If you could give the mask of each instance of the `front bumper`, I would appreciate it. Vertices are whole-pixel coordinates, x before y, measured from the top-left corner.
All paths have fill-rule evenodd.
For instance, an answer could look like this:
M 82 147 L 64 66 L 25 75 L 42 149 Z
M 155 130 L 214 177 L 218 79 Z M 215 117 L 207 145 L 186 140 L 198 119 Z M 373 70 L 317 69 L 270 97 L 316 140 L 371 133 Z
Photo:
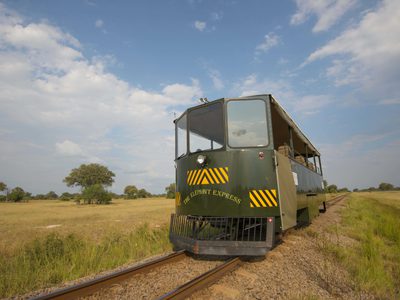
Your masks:
M 249 256 L 263 256 L 274 246 L 275 240 L 275 217 L 264 218 L 258 217 L 211 217 L 178 215 L 172 214 L 171 219 L 169 237 L 171 242 L 176 249 L 183 249 L 195 254 L 208 255 Z

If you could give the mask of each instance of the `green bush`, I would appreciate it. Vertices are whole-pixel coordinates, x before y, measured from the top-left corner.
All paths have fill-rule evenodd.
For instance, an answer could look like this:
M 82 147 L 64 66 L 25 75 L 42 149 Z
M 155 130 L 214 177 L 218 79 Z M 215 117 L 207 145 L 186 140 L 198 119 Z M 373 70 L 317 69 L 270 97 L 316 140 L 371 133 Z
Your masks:
M 112 198 L 109 192 L 107 192 L 101 184 L 95 184 L 93 185 L 88 187 L 83 190 L 81 198 L 83 199 L 84 203 L 89 204 L 107 204 L 111 203 L 112 199 Z
M 74 197 L 74 195 L 70 193 L 66 192 L 64 192 L 64 194 L 63 192 L 59 198 L 60 200 L 64 201 L 68 201 L 73 199 Z
M 23 189 L 19 187 L 15 187 L 11 192 L 9 195 L 10 202 L 11 201 L 16 202 L 20 202 L 24 199 L 25 193 Z

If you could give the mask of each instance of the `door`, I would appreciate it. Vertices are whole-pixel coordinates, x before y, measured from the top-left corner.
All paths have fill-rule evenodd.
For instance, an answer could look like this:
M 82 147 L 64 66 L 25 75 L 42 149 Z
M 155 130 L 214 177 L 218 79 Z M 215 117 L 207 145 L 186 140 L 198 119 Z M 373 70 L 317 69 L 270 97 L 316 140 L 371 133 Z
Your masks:
M 292 227 L 296 225 L 297 201 L 296 188 L 289 158 L 275 151 L 275 155 L 276 171 L 278 187 L 279 203 L 282 227 L 282 231 Z

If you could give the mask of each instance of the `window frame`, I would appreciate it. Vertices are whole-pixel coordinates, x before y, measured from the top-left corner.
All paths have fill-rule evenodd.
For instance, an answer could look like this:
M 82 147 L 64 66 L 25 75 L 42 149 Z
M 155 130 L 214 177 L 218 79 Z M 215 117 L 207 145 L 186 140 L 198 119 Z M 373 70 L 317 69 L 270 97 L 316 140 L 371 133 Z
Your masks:
M 261 97 L 256 97 L 252 98 L 244 98 L 230 99 L 225 102 L 225 118 L 226 124 L 225 122 L 226 131 L 225 129 L 226 139 L 226 143 L 229 148 L 234 149 L 255 149 L 266 148 L 271 145 L 270 125 L 269 108 L 269 104 L 268 106 L 269 101 L 267 98 L 267 100 Z M 228 117 L 229 119 L 228 110 L 228 103 L 237 101 L 244 102 L 249 101 L 253 101 L 256 100 L 264 102 L 265 106 L 265 111 L 267 139 L 268 139 L 266 144 L 261 146 L 231 146 L 229 142 L 230 142 L 229 137 L 229 132 Z

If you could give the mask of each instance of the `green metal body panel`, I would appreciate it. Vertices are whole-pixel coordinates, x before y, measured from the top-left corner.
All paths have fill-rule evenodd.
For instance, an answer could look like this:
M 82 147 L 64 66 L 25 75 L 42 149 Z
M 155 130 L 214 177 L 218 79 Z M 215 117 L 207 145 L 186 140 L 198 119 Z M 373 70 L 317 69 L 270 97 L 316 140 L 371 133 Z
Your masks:
M 208 162 L 206 169 L 211 168 L 228 167 L 228 173 L 229 181 L 223 184 L 210 184 L 188 185 L 187 180 L 187 174 L 189 170 L 196 170 L 200 168 L 196 165 L 196 160 L 199 154 L 192 154 L 177 161 L 177 190 L 180 194 L 180 204 L 176 208 L 177 214 L 195 215 L 202 216 L 232 216 L 236 217 L 243 216 L 273 216 L 280 217 L 279 207 L 274 207 L 250 208 L 249 190 L 272 189 L 276 189 L 277 186 L 273 155 L 273 150 L 259 149 L 226 150 L 217 151 L 201 152 L 202 155 L 206 155 Z M 259 159 L 259 152 L 264 152 L 264 159 Z
M 296 225 L 297 221 L 297 204 L 296 187 L 292 170 L 291 164 L 289 158 L 275 151 L 275 161 L 277 178 L 278 190 L 279 199 L 281 199 L 280 204 L 281 228 L 283 230 L 290 228 Z

